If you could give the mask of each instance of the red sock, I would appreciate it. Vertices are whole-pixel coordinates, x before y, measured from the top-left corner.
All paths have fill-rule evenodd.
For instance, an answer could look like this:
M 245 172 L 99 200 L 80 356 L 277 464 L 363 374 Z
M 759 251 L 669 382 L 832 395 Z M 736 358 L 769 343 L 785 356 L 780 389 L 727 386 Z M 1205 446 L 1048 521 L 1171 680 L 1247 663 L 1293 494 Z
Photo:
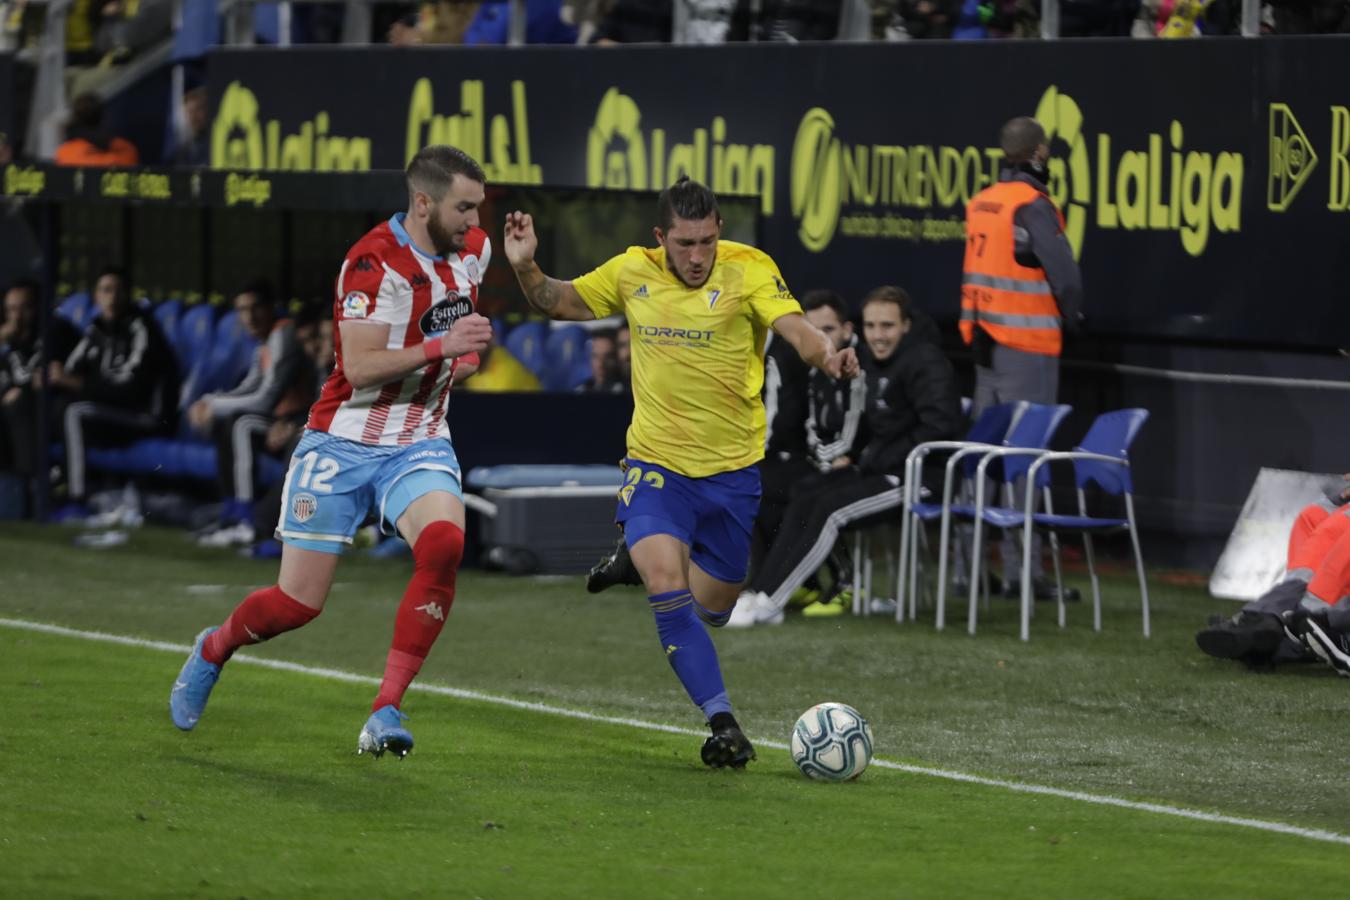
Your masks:
M 220 628 L 207 637 L 202 648 L 203 659 L 220 666 L 241 646 L 264 641 L 284 632 L 303 626 L 317 616 L 320 610 L 309 607 L 291 597 L 275 585 L 252 593 L 235 609 Z
M 436 521 L 424 528 L 413 549 L 414 571 L 397 612 L 393 639 L 381 685 L 372 707 L 373 711 L 391 704 L 398 707 L 408 686 L 419 670 L 443 626 L 454 599 L 456 571 L 463 555 L 464 533 L 456 524 L 446 521 Z

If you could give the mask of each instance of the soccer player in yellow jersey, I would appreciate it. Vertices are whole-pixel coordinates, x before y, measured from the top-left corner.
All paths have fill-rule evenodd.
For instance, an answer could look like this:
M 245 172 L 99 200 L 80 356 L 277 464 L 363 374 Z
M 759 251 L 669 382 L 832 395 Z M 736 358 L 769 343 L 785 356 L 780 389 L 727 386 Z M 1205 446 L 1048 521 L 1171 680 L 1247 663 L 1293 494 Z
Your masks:
M 664 653 L 694 703 L 701 708 L 712 732 L 701 749 L 707 766 L 743 768 L 756 755 L 732 714 L 713 643 L 701 622 L 720 628 L 730 615 L 746 575 L 752 527 L 761 495 L 757 463 L 763 456 L 767 418 L 761 400 L 766 338 L 770 328 L 792 345 L 805 361 L 834 377 L 855 377 L 860 369 L 853 349 L 841 350 L 807 321 L 770 256 L 750 246 L 719 239 L 722 222 L 713 192 L 683 176 L 658 197 L 656 248 L 631 247 L 587 275 L 566 282 L 545 275 L 534 260 L 539 241 L 528 213 L 510 212 L 505 223 L 505 251 L 530 304 L 554 319 L 584 321 L 624 312 L 632 334 L 632 375 L 635 409 L 628 435 L 625 484 L 620 493 L 616 519 L 623 527 L 633 563 L 646 586 Z

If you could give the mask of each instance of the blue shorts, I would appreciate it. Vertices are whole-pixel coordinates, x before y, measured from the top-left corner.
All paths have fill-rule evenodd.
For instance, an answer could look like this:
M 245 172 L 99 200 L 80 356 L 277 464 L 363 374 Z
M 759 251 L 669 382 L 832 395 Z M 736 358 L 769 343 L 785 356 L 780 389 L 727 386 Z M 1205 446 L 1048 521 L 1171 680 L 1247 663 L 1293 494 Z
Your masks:
M 687 477 L 655 464 L 627 457 L 625 485 L 620 492 L 616 521 L 623 525 L 627 543 L 631 547 L 643 538 L 653 534 L 670 534 L 689 546 L 692 561 L 713 578 L 730 583 L 743 582 L 747 574 L 753 524 L 757 515 L 761 493 L 759 469 L 755 466 L 701 478 Z
M 398 520 L 414 500 L 432 491 L 446 491 L 462 499 L 460 466 L 452 446 L 447 439 L 422 440 L 408 446 L 371 446 L 317 431 L 306 431 L 293 454 L 283 488 L 281 517 L 275 536 L 285 543 L 302 548 L 337 554 L 349 543 L 370 514 L 377 513 L 382 530 L 392 534 Z

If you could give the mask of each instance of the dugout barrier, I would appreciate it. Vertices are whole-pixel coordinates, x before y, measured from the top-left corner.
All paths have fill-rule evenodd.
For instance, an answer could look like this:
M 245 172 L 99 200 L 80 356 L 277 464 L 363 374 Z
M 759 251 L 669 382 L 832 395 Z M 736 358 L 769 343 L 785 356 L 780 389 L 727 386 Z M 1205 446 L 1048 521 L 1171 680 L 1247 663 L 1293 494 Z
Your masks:
M 228 301 L 249 279 L 269 277 L 293 310 L 306 301 L 331 298 L 333 281 L 346 250 L 368 229 L 408 204 L 402 172 L 336 173 L 272 173 L 152 169 L 71 169 L 13 164 L 0 170 L 5 215 L 0 218 L 6 276 L 37 275 L 45 288 L 44 329 L 54 313 L 84 325 L 91 314 L 86 294 L 101 265 L 118 264 L 128 269 L 134 297 L 150 307 L 178 353 L 185 384 L 200 390 L 227 387 L 225 369 L 240 375 L 251 351 L 247 336 L 233 333 Z M 588 271 L 628 245 L 650 243 L 656 195 L 642 192 L 489 186 L 481 217 L 496 250 L 484 274 L 479 309 L 493 318 L 499 339 L 510 346 L 512 333 L 547 328 L 527 307 L 501 250 L 501 220 L 509 209 L 526 209 L 538 216 L 541 266 L 564 277 Z M 477 465 L 615 463 L 622 455 L 632 400 L 625 395 L 580 395 L 571 393 L 479 394 L 456 391 L 452 424 L 457 453 L 466 472 Z M 91 465 L 127 474 L 210 479 L 215 471 L 215 448 L 181 426 L 177 435 L 143 441 L 124 450 L 90 452 Z M 759 213 L 753 201 L 730 199 L 723 206 L 727 236 L 751 243 L 758 241 Z M 553 377 L 552 360 L 542 354 L 522 360 L 537 366 L 541 382 L 570 388 Z M 584 341 L 573 341 L 570 370 L 579 374 L 587 356 Z M 189 319 L 208 328 L 208 338 L 178 332 Z

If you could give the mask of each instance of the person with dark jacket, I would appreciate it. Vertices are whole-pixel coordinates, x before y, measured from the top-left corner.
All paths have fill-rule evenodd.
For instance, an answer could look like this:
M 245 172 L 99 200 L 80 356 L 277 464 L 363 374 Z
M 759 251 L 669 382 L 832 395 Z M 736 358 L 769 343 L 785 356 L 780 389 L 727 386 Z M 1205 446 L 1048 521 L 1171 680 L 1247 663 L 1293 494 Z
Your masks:
M 864 378 L 841 381 L 824 376 L 803 363 L 789 344 L 772 339 L 766 353 L 764 398 L 768 424 L 765 459 L 760 461 L 761 501 L 752 536 L 750 578 L 754 578 L 775 541 L 789 504 L 801 488 L 833 470 L 849 464 L 860 440 L 865 391 Z M 801 302 L 806 319 L 824 333 L 838 350 L 857 344 L 844 300 L 835 290 L 819 289 L 804 293 Z
M 36 282 L 24 279 L 14 283 L 5 290 L 0 308 L 0 419 L 4 426 L 0 431 L 0 471 L 11 472 L 25 478 L 31 478 L 46 470 L 40 462 L 39 447 L 44 445 L 36 439 L 37 405 L 40 401 L 41 374 L 44 351 L 39 319 L 40 289 Z M 64 318 L 54 317 L 49 324 L 48 357 L 64 358 L 79 340 L 80 333 Z
M 904 465 L 909 452 L 922 442 L 955 438 L 963 425 L 955 371 L 936 343 L 937 331 L 929 319 L 914 309 L 908 294 L 896 286 L 873 289 L 863 303 L 864 340 L 868 351 L 862 359 L 867 388 L 865 423 L 869 437 L 855 463 L 833 470 L 795 498 L 784 515 L 784 526 L 761 568 L 738 603 L 728 626 L 780 623 L 790 593 L 825 562 L 844 526 L 901 507 Z
M 47 377 L 51 388 L 57 392 L 55 421 L 61 426 L 65 448 L 69 506 L 58 517 L 81 515 L 87 488 L 85 449 L 91 446 L 120 446 L 138 438 L 172 430 L 175 415 L 177 372 L 171 348 L 151 315 L 132 304 L 128 279 L 122 270 L 110 267 L 99 274 L 92 293 L 98 312 L 65 362 L 52 361 Z

